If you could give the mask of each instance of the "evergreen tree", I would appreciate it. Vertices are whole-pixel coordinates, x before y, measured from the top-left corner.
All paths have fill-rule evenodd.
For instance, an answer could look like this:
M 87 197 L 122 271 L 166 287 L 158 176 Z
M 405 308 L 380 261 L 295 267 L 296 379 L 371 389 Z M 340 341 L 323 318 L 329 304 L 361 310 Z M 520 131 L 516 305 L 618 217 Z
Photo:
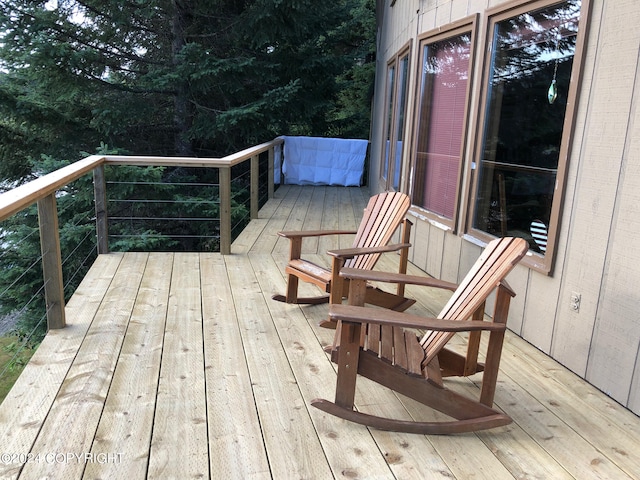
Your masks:
M 373 0 L 339 0 L 331 3 L 306 0 L 5 0 L 0 3 L 0 185 L 5 188 L 52 170 L 92 152 L 171 156 L 222 156 L 284 134 L 367 138 L 374 63 L 375 22 Z M 185 182 L 217 184 L 216 170 L 148 169 L 118 167 L 106 172 L 111 181 L 128 180 L 108 187 L 112 197 L 135 200 L 144 188 L 127 182 L 132 180 L 151 181 L 143 196 L 155 202 L 125 202 L 108 206 L 112 215 L 127 217 L 195 217 L 207 212 L 213 218 L 218 217 L 215 189 L 207 188 L 186 198 L 182 190 L 171 183 Z M 29 333 L 37 324 L 43 334 L 42 280 L 39 265 L 29 268 L 40 255 L 35 208 L 17 214 L 0 226 L 0 293 L 0 314 L 21 309 L 21 331 Z M 87 175 L 57 194 L 67 295 L 72 292 L 95 253 L 91 179 Z M 161 232 L 157 222 L 127 223 L 110 230 L 119 236 L 110 248 L 124 250 L 216 250 L 215 229 L 208 224 L 174 224 L 171 231 Z M 241 184 L 233 189 L 232 223 L 238 223 L 249 214 L 243 203 L 249 191 Z M 178 235 L 213 239 L 177 242 Z M 162 188 L 153 185 L 169 180 L 169 185 Z M 23 309 L 24 300 L 32 298 L 32 302 Z
M 101 141 L 136 154 L 220 156 L 283 134 L 325 135 L 336 131 L 330 123 L 341 118 L 339 101 L 352 103 L 344 92 L 357 78 L 352 69 L 371 59 L 363 44 L 374 44 L 372 0 L 324 2 L 309 0 L 199 0 L 50 0 L 6 0 L 0 6 L 0 142 L 0 174 L 4 178 L 22 178 L 28 171 L 28 158 L 35 159 L 41 154 L 75 158 L 80 151 L 92 151 Z M 361 80 L 370 89 L 372 77 Z M 358 136 L 369 135 L 364 127 Z

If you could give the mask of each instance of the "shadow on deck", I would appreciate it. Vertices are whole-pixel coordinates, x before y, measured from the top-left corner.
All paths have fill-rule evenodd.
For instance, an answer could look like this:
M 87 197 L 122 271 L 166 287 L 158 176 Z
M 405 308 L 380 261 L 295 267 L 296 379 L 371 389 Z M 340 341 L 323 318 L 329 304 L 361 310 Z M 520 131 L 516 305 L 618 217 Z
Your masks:
M 368 197 L 365 189 L 329 187 L 282 187 L 233 245 L 231 256 L 214 253 L 117 253 L 100 256 L 67 306 L 67 328 L 50 332 L 0 408 L 0 478 L 277 478 L 491 478 L 632 478 L 640 469 L 640 419 L 513 334 L 507 336 L 495 404 L 515 420 L 510 426 L 474 434 L 429 437 L 372 430 L 331 417 L 309 406 L 311 398 L 334 398 L 335 370 L 322 348 L 332 341 L 333 332 L 316 326 L 328 313 L 327 305 L 300 307 L 271 301 L 271 295 L 285 289 L 284 270 L 289 245 L 275 233 L 282 229 L 355 228 Z M 397 418 L 430 417 L 418 404 L 362 379 L 356 400 L 375 399 L 375 404 L 358 402 L 358 409 Z M 409 291 L 419 299 L 413 310 L 436 313 L 447 298 L 422 291 Z M 339 245 L 324 237 L 305 244 L 305 254 L 327 264 L 323 251 L 350 243 L 350 238 Z M 455 388 L 478 391 L 473 378 L 454 380 Z M 394 269 L 394 256 L 381 261 L 383 269 Z

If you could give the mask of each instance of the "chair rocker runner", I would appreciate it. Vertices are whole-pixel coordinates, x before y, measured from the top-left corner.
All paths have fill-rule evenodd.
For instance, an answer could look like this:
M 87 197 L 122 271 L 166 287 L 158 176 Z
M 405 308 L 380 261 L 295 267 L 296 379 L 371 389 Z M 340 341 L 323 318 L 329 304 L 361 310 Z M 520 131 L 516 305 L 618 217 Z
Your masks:
M 290 240 L 290 257 L 284 272 L 288 274 L 286 295 L 272 295 L 274 300 L 298 304 L 341 303 L 343 298 L 347 296 L 349 281 L 339 275 L 341 268 L 346 267 L 372 270 L 382 253 L 400 251 L 399 273 L 406 273 L 409 243 L 410 222 L 404 218 L 410 206 L 410 199 L 406 194 L 398 192 L 385 192 L 371 197 L 366 208 L 361 222 L 357 231 L 335 230 L 303 231 L 283 231 L 278 234 Z M 301 258 L 303 238 L 342 234 L 356 234 L 352 248 L 335 250 L 327 252 L 332 258 L 332 267 L 330 271 L 309 261 Z M 416 301 L 404 297 L 404 285 L 398 285 L 396 295 L 368 285 L 365 302 L 403 312 Z M 299 279 L 316 285 L 329 294 L 315 297 L 298 298 L 298 283 Z M 403 224 L 401 243 L 393 245 L 387 244 L 401 223 Z M 336 322 L 324 322 L 323 326 L 333 326 Z
M 338 322 L 334 346 L 327 348 L 338 368 L 335 403 L 320 399 L 313 400 L 312 405 L 326 412 L 351 421 L 383 430 L 428 434 L 444 434 L 468 432 L 503 426 L 511 422 L 510 416 L 492 408 L 510 300 L 515 295 L 503 279 L 528 251 L 527 242 L 520 238 L 503 238 L 491 241 L 460 286 L 430 278 L 380 272 L 369 272 L 353 269 L 343 269 L 341 275 L 350 279 L 349 305 L 330 305 L 330 317 Z M 384 282 L 446 288 L 455 291 L 437 318 L 432 318 L 361 306 L 366 282 L 370 280 Z M 391 419 L 361 413 L 353 409 L 357 374 L 359 374 L 449 416 L 453 420 L 426 422 Z M 472 399 L 446 388 L 442 378 L 449 376 L 467 376 L 483 371 L 479 400 Z M 456 332 L 470 332 L 466 355 L 447 349 L 446 345 Z M 484 365 L 477 362 L 481 331 L 490 332 Z M 495 306 L 492 321 L 483 321 L 486 299 L 496 289 Z M 420 339 L 413 329 L 427 331 Z

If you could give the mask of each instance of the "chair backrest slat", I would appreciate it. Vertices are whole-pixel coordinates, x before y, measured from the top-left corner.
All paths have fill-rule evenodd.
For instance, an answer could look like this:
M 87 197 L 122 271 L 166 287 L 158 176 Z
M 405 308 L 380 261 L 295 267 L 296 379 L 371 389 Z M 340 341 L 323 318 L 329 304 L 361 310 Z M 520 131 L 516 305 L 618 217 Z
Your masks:
M 387 244 L 396 230 L 403 220 L 410 206 L 410 199 L 406 194 L 399 192 L 385 192 L 374 196 L 370 199 L 355 237 L 353 247 L 358 248 L 381 246 Z M 345 266 L 371 270 L 379 258 L 381 254 L 365 254 L 353 258 L 346 262 Z
M 466 320 L 470 318 L 476 309 L 480 307 L 492 292 L 526 253 L 528 249 L 528 243 L 522 238 L 505 237 L 490 242 L 474 265 L 438 316 L 439 319 L 458 320 Z M 454 334 L 450 332 L 427 332 L 420 341 L 426 353 L 424 364 L 429 363 L 439 352 Z

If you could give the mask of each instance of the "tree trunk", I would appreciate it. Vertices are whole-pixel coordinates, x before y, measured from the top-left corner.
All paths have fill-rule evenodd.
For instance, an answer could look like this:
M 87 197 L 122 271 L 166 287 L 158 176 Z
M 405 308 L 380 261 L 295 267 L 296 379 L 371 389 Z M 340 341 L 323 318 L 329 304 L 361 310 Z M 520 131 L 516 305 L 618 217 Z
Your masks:
M 190 104 L 187 94 L 188 90 L 185 80 L 180 80 L 176 87 L 176 91 L 174 101 L 174 123 L 176 131 L 175 138 L 175 151 L 178 156 L 194 156 L 193 149 L 191 143 L 188 139 L 188 133 L 192 123 L 192 118 Z M 179 54 L 186 42 L 185 35 L 185 30 L 191 17 L 192 9 L 190 0 L 173 0 L 172 37 L 173 35 L 172 46 L 173 65 L 177 66 L 181 62 Z

